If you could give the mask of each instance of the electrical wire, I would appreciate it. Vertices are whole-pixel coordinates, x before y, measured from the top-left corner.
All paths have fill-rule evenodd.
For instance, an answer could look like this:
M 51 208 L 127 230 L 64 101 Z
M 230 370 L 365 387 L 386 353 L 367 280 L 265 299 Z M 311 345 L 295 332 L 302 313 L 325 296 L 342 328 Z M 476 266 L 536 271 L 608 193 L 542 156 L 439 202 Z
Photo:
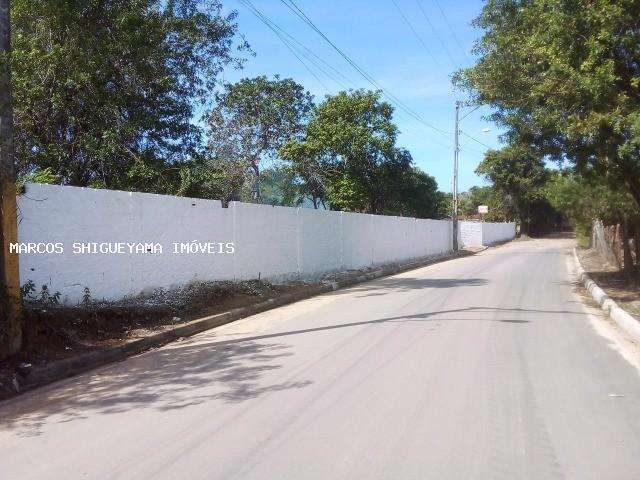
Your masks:
M 427 53 L 431 58 L 438 68 L 442 68 L 441 64 L 438 61 L 431 51 L 426 43 L 423 39 L 418 33 L 395 0 L 391 0 L 391 1 L 397 10 L 403 20 L 409 28 L 413 34 L 418 40 L 421 44 Z
M 473 141 L 489 149 L 490 149 L 494 148 L 484 143 L 472 136 L 468 134 L 461 130 L 459 130 L 459 132 L 462 136 L 463 135 Z
M 336 68 L 299 41 L 270 19 L 249 0 L 237 0 L 269 28 L 290 51 L 303 66 L 318 82 L 325 90 L 331 91 L 326 85 L 301 57 L 302 55 L 321 72 L 336 83 L 344 87 L 344 83 L 341 82 L 340 77 L 355 87 L 354 82 Z M 379 84 L 363 69 L 330 40 L 292 0 L 287 0 L 292 4 L 290 5 L 284 0 L 280 0 L 284 4 L 317 33 L 344 59 L 365 79 L 380 91 L 403 111 L 415 120 L 445 136 L 449 139 L 449 133 L 425 121 L 414 111 L 407 106 L 393 94 Z M 487 148 L 493 148 L 461 130 L 460 134 Z M 484 155 L 484 153 L 465 146 L 459 150 Z M 478 106 L 461 118 L 465 118 L 479 107 Z M 334 74 L 328 72 L 326 68 L 330 69 Z M 297 48 L 293 43 L 298 44 Z M 443 146 L 441 142 L 436 142 Z M 396 6 L 396 2 L 392 0 Z M 451 145 L 443 145 L 447 147 Z M 321 66 L 319 62 L 325 67 Z
M 370 74 L 369 74 L 329 39 L 327 35 L 315 25 L 313 21 L 297 6 L 294 0 L 280 0 L 283 4 L 305 23 L 310 27 L 319 35 L 350 65 L 366 80 L 377 89 L 381 91 L 390 101 L 415 120 L 433 130 L 443 135 L 451 142 L 451 133 L 443 130 L 427 122 L 418 114 L 400 100 L 392 93 L 376 82 Z
M 348 77 L 328 62 L 318 55 L 273 21 L 256 7 L 250 0 L 238 0 L 245 5 L 248 4 L 251 9 L 259 14 L 259 18 L 266 24 L 270 24 L 272 26 L 301 48 L 303 50 L 298 49 L 299 52 L 315 65 L 320 70 L 332 79 L 346 88 L 346 85 L 335 79 L 339 77 L 354 88 L 357 88 L 356 84 Z M 321 63 L 335 74 L 335 77 L 325 71 L 317 62 Z
M 446 24 L 454 39 L 458 46 L 461 50 L 468 61 L 472 61 L 471 60 L 468 55 L 466 49 L 462 45 L 457 35 L 451 25 L 449 21 L 447 16 L 441 6 L 438 0 L 433 0 L 440 12 Z
M 266 17 L 248 0 L 239 0 L 240 3 L 252 13 L 268 27 L 297 59 L 303 66 L 316 80 L 325 90 L 330 91 L 326 84 L 317 76 L 300 56 L 291 44 L 275 27 L 271 25 Z
M 453 67 L 457 69 L 457 65 L 445 43 L 435 28 L 422 4 L 419 0 L 415 0 L 415 1 L 423 15 L 427 23 L 435 35 L 439 42 L 449 59 Z

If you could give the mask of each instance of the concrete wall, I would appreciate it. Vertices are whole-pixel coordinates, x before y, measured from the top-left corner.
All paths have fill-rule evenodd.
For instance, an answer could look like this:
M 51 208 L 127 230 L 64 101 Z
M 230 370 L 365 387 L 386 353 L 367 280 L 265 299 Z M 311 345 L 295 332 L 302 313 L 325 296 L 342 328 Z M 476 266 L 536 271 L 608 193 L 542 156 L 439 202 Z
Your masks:
M 458 221 L 458 243 L 460 248 L 482 246 L 482 222 Z
M 482 245 L 487 246 L 495 243 L 513 239 L 514 237 L 515 239 L 516 227 L 515 223 L 498 223 L 484 222 L 482 225 Z
M 36 184 L 28 184 L 25 193 L 17 199 L 20 211 L 19 242 L 61 242 L 65 253 L 21 253 L 20 258 L 21 284 L 31 279 L 39 290 L 45 283 L 52 292 L 59 291 L 65 302 L 74 303 L 82 298 L 84 287 L 88 287 L 93 298 L 116 299 L 161 287 L 172 288 L 194 281 L 265 278 L 279 280 L 290 278 L 309 278 L 331 271 L 358 268 L 451 252 L 452 225 L 450 221 L 428 220 L 249 204 L 235 202 L 223 209 L 219 201 L 138 193 Z M 163 246 L 163 253 L 79 254 L 73 252 L 73 242 L 128 242 L 157 243 Z M 173 243 L 194 242 L 234 242 L 235 254 L 199 253 L 173 254 Z
M 509 240 L 515 238 L 515 223 L 503 223 L 481 222 L 459 221 L 459 244 L 460 248 L 486 246 L 499 242 Z

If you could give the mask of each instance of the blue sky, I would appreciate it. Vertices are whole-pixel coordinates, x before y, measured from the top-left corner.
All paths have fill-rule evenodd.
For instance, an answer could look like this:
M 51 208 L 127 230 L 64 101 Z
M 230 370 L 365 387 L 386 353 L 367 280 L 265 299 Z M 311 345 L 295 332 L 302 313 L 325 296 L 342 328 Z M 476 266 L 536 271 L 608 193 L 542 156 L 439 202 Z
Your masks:
M 454 101 L 464 98 L 463 93 L 452 89 L 449 76 L 458 68 L 472 64 L 471 47 L 481 32 L 469 25 L 482 7 L 481 0 L 347 0 L 295 0 L 297 4 L 330 39 L 381 85 L 414 111 L 425 121 L 450 134 L 446 136 L 431 129 L 396 108 L 394 119 L 400 130 L 398 145 L 409 149 L 417 165 L 436 179 L 441 190 L 451 191 L 453 147 Z M 247 39 L 257 56 L 249 58 L 241 71 L 224 71 L 224 81 L 232 81 L 248 76 L 281 74 L 302 84 L 320 101 L 324 96 L 344 89 L 344 85 L 351 87 L 372 88 L 371 84 L 361 76 L 308 26 L 277 0 L 253 0 L 253 4 L 272 21 L 311 50 L 352 82 L 341 85 L 321 72 L 306 59 L 307 65 L 320 80 L 316 79 L 271 30 L 242 5 L 239 0 L 225 0 L 225 10 L 237 10 L 239 30 Z M 487 147 L 461 136 L 460 171 L 460 190 L 465 191 L 472 186 L 486 183 L 473 172 Z M 498 132 L 495 125 L 482 119 L 491 112 L 481 107 L 462 121 L 461 129 L 490 147 L 498 146 Z M 396 4 L 415 30 L 416 35 L 402 18 Z

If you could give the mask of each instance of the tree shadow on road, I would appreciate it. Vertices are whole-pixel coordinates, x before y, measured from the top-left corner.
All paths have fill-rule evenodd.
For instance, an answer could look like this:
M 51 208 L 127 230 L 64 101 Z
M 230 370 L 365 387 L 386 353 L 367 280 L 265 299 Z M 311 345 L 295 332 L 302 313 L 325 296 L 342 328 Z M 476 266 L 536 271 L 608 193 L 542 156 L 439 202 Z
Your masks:
M 541 314 L 588 316 L 585 312 L 566 310 L 551 310 L 516 308 L 484 307 L 466 307 L 458 309 L 453 309 L 390 317 L 354 322 L 341 323 L 311 328 L 287 331 L 241 338 L 237 339 L 218 342 L 218 345 L 238 343 L 248 341 L 256 341 L 317 332 L 338 329 L 397 322 L 452 321 L 488 321 L 502 323 L 531 323 L 532 320 L 524 319 L 484 318 L 477 316 L 462 318 L 439 317 L 443 314 L 462 313 L 472 312 L 477 313 L 490 313 L 533 314 L 537 316 Z
M 290 346 L 280 343 L 267 343 L 248 340 L 236 343 L 198 342 L 195 338 L 173 344 L 98 370 L 88 375 L 72 378 L 15 398 L 0 406 L 0 416 L 3 420 L 0 428 L 10 430 L 21 436 L 33 436 L 39 434 L 44 423 L 56 415 L 55 422 L 68 422 L 82 419 L 95 414 L 114 414 L 143 407 L 165 412 L 216 400 L 228 404 L 238 403 L 272 392 L 290 389 L 302 388 L 312 383 L 311 381 L 285 381 L 266 385 L 262 376 L 281 367 L 278 361 L 293 354 Z
M 268 374 L 282 367 L 281 361 L 294 354 L 293 345 L 281 342 L 284 337 L 338 329 L 406 322 L 487 321 L 509 324 L 526 324 L 543 315 L 587 315 L 577 311 L 515 308 L 467 307 L 462 308 L 380 318 L 369 320 L 328 325 L 218 341 L 212 336 L 193 337 L 97 370 L 92 373 L 62 381 L 13 399 L 0 406 L 1 428 L 20 436 L 39 436 L 45 423 L 71 422 L 95 415 L 113 414 L 139 409 L 152 409 L 162 412 L 168 412 L 209 402 L 220 402 L 224 404 L 238 404 L 270 393 L 309 386 L 313 381 L 291 379 L 272 382 L 267 381 Z
M 360 297 L 385 295 L 405 291 L 426 289 L 433 288 L 437 289 L 463 287 L 467 286 L 472 287 L 488 285 L 489 281 L 482 278 L 424 278 L 402 277 L 395 276 L 382 278 L 377 280 L 350 287 L 349 292 L 360 292 L 364 293 Z

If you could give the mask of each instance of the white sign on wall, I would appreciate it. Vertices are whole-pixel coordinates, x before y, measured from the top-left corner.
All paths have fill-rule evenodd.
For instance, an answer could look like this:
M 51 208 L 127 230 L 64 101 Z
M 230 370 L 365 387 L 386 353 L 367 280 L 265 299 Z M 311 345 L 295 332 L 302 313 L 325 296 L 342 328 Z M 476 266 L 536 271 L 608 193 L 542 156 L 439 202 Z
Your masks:
M 484 205 L 479 205 L 478 208 L 478 213 L 483 214 L 487 214 L 488 212 L 488 206 Z

